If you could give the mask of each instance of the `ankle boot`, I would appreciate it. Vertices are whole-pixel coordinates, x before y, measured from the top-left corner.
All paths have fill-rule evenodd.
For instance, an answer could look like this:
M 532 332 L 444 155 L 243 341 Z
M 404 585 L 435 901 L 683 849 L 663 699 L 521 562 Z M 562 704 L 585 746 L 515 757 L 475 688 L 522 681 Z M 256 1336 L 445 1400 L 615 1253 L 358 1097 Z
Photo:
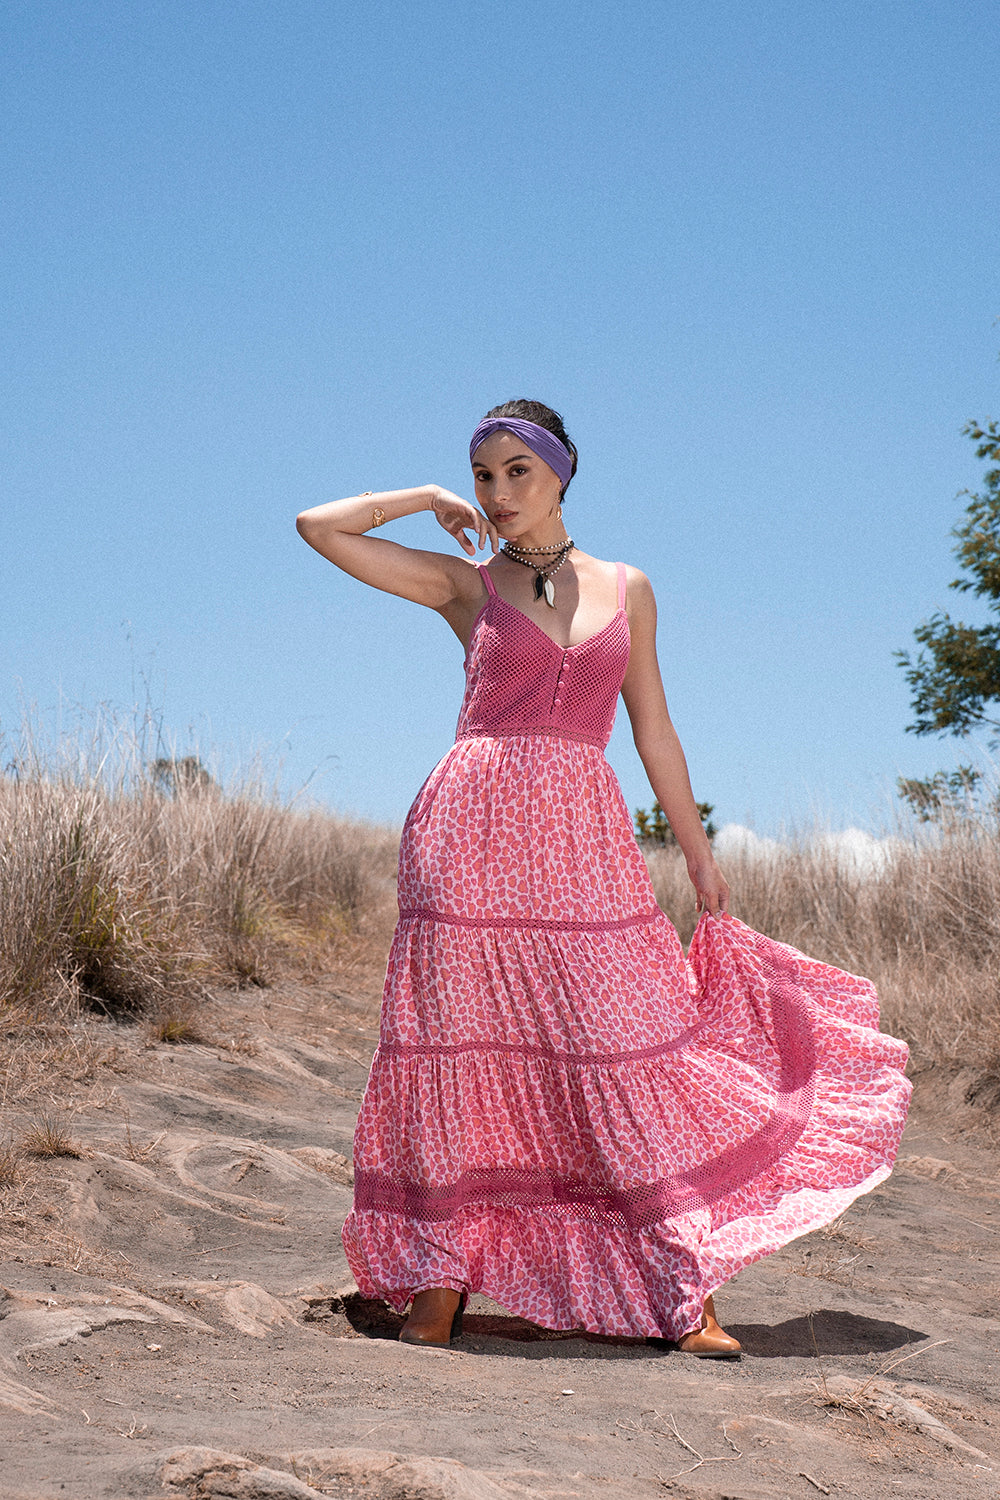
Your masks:
M 709 1296 L 705 1301 L 699 1329 L 690 1332 L 677 1341 L 677 1348 L 683 1353 L 705 1358 L 739 1358 L 741 1354 L 741 1345 L 721 1328 L 716 1320 L 713 1297 Z
M 433 1288 L 418 1293 L 414 1296 L 409 1315 L 399 1334 L 399 1342 L 431 1347 L 448 1348 L 452 1339 L 461 1336 L 463 1316 L 467 1295 L 449 1288 Z

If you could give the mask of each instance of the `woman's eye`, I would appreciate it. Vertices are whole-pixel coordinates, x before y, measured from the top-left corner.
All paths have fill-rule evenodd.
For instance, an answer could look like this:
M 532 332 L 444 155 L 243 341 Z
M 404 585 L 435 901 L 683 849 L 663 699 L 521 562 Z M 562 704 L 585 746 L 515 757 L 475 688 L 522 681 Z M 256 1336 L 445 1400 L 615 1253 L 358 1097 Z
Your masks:
M 490 476 L 488 471 L 483 470 L 474 473 L 474 479 L 476 483 L 484 482 L 488 482 L 491 476 Z
M 518 476 L 527 472 L 528 471 L 525 466 L 516 465 L 511 468 L 509 472 L 511 476 Z

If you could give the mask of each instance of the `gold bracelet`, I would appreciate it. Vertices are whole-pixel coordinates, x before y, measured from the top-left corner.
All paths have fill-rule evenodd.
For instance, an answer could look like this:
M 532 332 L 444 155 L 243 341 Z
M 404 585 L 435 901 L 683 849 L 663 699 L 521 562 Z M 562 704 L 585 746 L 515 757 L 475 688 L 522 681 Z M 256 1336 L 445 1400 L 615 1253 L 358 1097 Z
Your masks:
M 370 528 L 375 528 L 380 526 L 386 522 L 386 516 L 384 510 L 380 507 L 376 507 L 372 513 Z M 360 498 L 370 497 L 374 492 L 370 491 L 364 491 Z

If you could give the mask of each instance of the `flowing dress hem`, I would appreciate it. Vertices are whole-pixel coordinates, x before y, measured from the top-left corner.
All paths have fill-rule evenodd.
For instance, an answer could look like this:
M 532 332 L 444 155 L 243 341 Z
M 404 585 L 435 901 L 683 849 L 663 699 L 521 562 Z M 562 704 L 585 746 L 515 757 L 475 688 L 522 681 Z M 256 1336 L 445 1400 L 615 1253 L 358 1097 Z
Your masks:
M 402 1314 L 415 1294 L 436 1286 L 485 1296 L 517 1317 L 554 1332 L 578 1331 L 618 1337 L 653 1337 L 676 1341 L 697 1325 L 705 1299 L 758 1260 L 837 1219 L 852 1203 L 890 1177 L 893 1163 L 888 1160 L 853 1185 L 827 1189 L 791 1188 L 770 1208 L 712 1230 L 697 1222 L 668 1221 L 636 1234 L 554 1212 L 533 1213 L 528 1224 L 522 1211 L 467 1207 L 449 1227 L 373 1210 L 352 1212 L 343 1230 L 344 1249 L 361 1294 L 383 1300 Z M 577 1251 L 582 1241 L 589 1247 L 589 1286 L 567 1269 L 561 1277 L 556 1267 L 568 1268 L 575 1258 L 558 1253 L 569 1241 Z M 539 1248 L 543 1243 L 552 1256 L 539 1284 Z M 409 1263 L 414 1269 L 411 1282 L 400 1285 L 399 1274 Z M 546 1291 L 552 1296 L 553 1316 L 545 1316 Z M 752 1240 L 740 1239 L 747 1227 L 753 1228 Z M 439 1254 L 427 1253 L 429 1236 Z

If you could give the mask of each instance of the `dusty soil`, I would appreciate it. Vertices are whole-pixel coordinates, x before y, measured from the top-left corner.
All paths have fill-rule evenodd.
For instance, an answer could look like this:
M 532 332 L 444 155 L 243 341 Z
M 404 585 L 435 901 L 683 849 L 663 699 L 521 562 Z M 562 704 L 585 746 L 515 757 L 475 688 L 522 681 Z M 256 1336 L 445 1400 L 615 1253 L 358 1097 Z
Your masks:
M 396 1316 L 352 1292 L 337 1233 L 350 1204 L 350 1137 L 377 1029 L 374 1001 L 314 985 L 217 999 L 201 1044 L 149 1045 L 140 1027 L 89 1020 L 59 1049 L 8 1036 L 8 1108 L 0 1141 L 40 1125 L 80 1154 L 21 1159 L 22 1180 L 0 1192 L 0 1491 L 6 1500 L 87 1500 L 110 1496 L 293 1497 L 352 1495 L 387 1500 L 500 1500 L 504 1497 L 817 1497 L 981 1497 L 1000 1491 L 1000 1351 L 997 1150 L 974 1075 L 924 1075 L 895 1176 L 826 1231 L 810 1235 L 744 1273 L 717 1298 L 721 1317 L 747 1351 L 739 1364 L 703 1362 L 646 1342 L 548 1334 L 475 1297 L 462 1340 L 448 1353 L 398 1345 Z

